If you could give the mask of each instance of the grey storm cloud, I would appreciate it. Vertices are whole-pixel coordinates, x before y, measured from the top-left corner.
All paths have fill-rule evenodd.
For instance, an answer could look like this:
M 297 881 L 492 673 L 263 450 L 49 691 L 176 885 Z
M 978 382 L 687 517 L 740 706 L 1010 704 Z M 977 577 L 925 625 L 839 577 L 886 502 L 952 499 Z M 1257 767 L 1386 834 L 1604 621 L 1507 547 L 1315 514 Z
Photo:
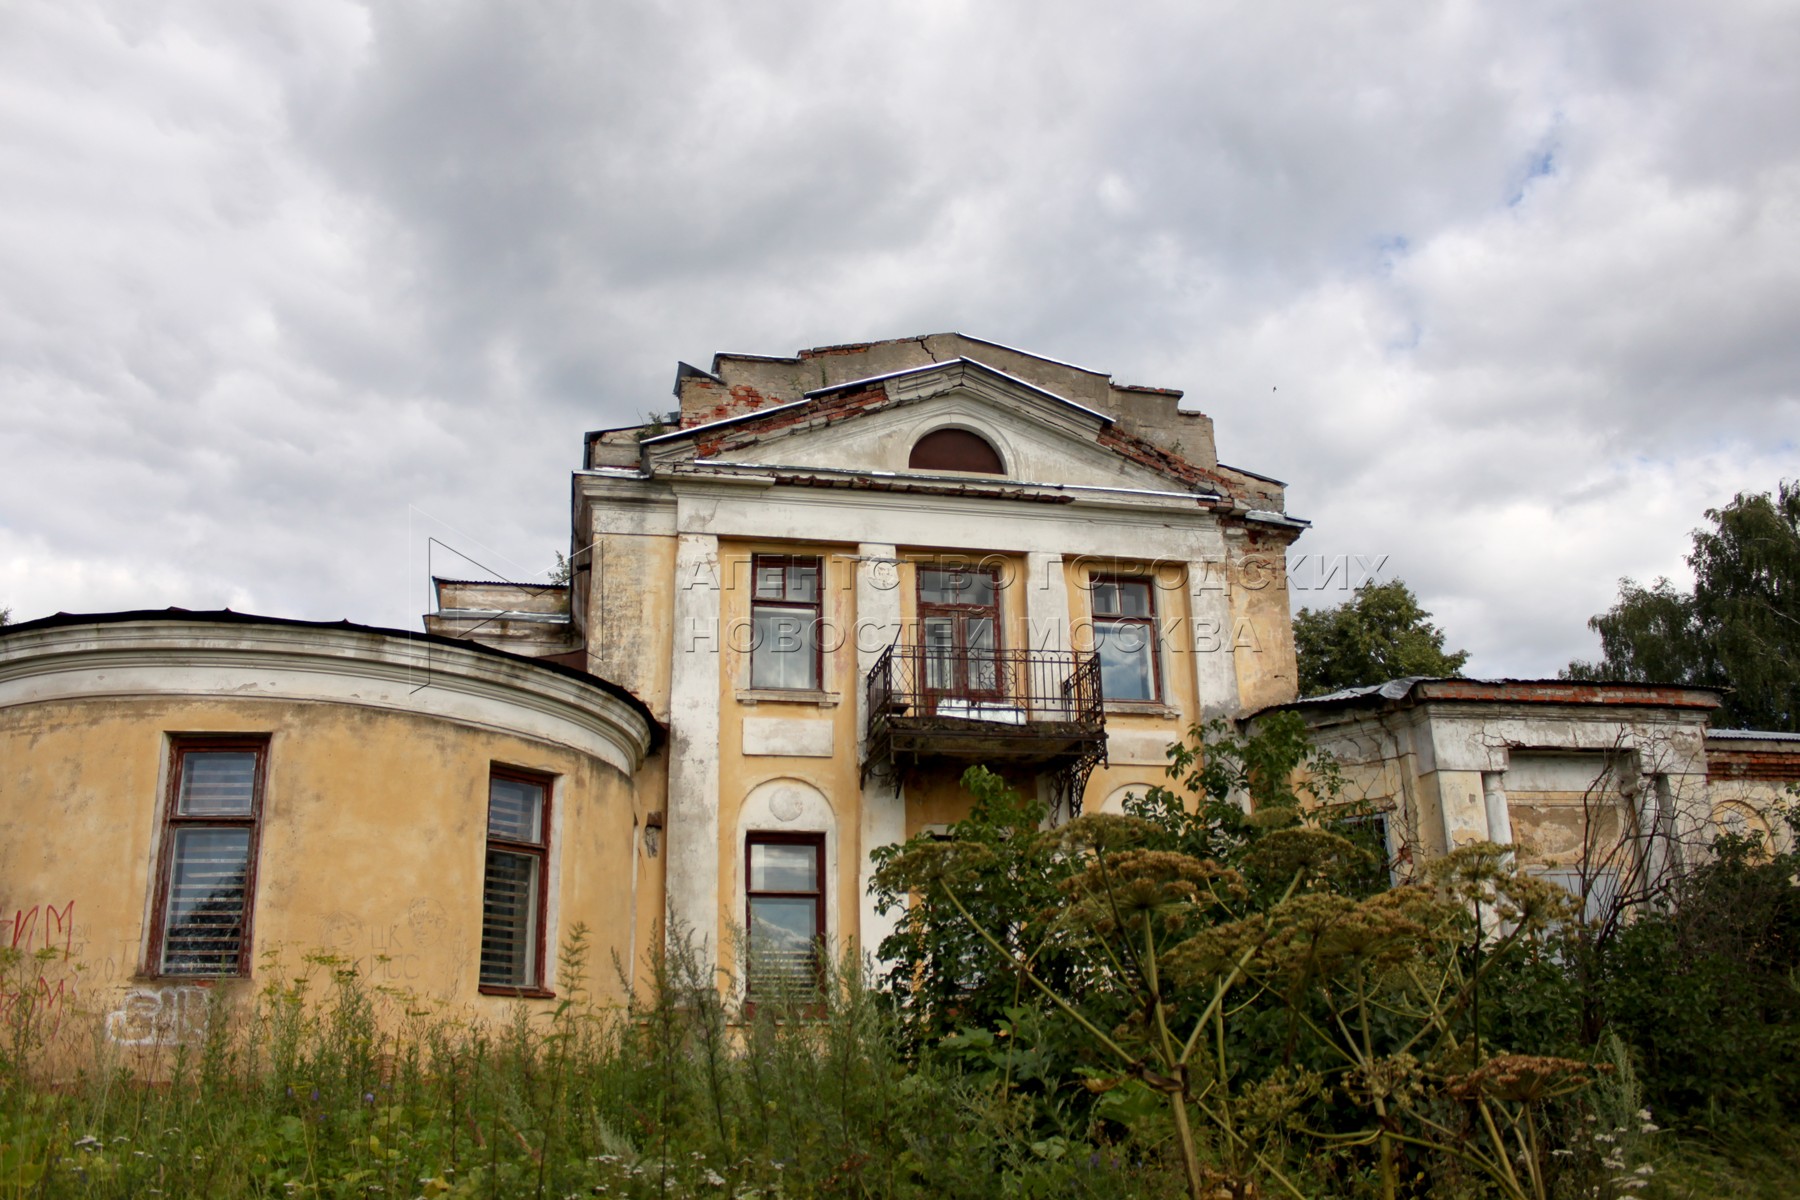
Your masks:
M 0 455 L 0 602 L 18 616 L 175 603 L 412 626 L 427 603 L 426 570 L 540 572 L 566 540 L 567 479 L 582 432 L 666 408 L 675 360 L 956 329 L 1169 387 L 1215 417 L 1225 459 L 1290 480 L 1290 508 L 1316 524 L 1295 549 L 1318 561 L 1355 554 L 1412 583 L 1481 673 L 1542 674 L 1591 649 L 1584 619 L 1610 602 L 1620 575 L 1674 574 L 1703 508 L 1795 475 L 1800 411 L 1800 12 L 1759 3 L 1138 4 L 503 3 L 26 2 L 0 10 Z M 1296 604 L 1335 603 L 1342 590 L 1302 571 Z

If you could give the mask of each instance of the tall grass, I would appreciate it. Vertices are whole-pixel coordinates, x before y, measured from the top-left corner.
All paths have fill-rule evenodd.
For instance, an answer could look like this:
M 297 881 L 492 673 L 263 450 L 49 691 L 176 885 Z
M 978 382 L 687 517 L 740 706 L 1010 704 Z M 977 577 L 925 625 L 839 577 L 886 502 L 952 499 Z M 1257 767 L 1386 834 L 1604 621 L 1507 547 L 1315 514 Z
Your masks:
M 0 1197 L 566 1197 L 692 1197 L 1161 1196 L 1179 1191 L 1158 1147 L 1108 1142 L 1083 1129 L 1046 1140 L 1014 1096 L 946 1068 L 904 1061 L 894 1011 L 852 962 L 820 994 L 743 1010 L 725 1003 L 711 973 L 686 953 L 658 959 L 649 1000 L 620 1009 L 591 1003 L 585 990 L 586 944 L 578 930 L 563 949 L 564 998 L 549 1012 L 521 1003 L 502 1024 L 465 1021 L 399 991 L 372 987 L 344 961 L 313 955 L 288 972 L 269 962 L 258 975 L 275 981 L 235 1004 L 218 1000 L 195 1038 L 148 1053 L 112 1046 L 94 1015 L 65 1014 L 55 1045 L 87 1039 L 79 1059 L 53 1056 L 44 1014 L 25 1002 L 8 1008 L 0 1059 Z M 33 966 L 14 955 L 0 967 L 20 973 Z

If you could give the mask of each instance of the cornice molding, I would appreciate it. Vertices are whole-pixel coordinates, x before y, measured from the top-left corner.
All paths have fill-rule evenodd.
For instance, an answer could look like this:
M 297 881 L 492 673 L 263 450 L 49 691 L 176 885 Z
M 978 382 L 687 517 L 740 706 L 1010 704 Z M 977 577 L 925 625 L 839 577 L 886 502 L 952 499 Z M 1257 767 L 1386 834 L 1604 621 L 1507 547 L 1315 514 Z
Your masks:
M 628 775 L 635 772 L 651 749 L 654 731 L 645 718 L 617 696 L 580 678 L 421 637 L 301 625 L 246 625 L 153 619 L 142 621 L 63 625 L 0 639 L 0 709 L 45 702 L 164 697 L 298 701 L 337 704 L 413 714 L 565 746 L 602 759 Z

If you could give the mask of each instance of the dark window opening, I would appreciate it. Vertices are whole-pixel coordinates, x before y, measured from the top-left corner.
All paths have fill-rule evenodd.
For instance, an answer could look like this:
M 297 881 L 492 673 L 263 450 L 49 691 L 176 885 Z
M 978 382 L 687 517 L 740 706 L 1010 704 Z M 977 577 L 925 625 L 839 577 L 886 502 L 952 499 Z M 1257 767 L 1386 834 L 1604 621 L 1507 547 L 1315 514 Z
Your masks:
M 922 438 L 913 446 L 907 467 L 913 470 L 941 470 L 1004 475 L 1003 463 L 992 445 L 975 433 L 960 429 L 940 429 Z

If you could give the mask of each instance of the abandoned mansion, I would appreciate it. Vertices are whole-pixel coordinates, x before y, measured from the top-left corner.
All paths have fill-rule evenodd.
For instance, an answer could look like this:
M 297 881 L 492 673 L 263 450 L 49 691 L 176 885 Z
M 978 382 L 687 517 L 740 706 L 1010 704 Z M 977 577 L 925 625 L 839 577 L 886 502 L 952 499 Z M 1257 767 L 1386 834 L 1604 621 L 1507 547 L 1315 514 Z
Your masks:
M 1167 388 L 1119 384 L 1103 373 L 949 333 L 678 366 L 675 409 L 646 424 L 588 433 L 572 477 L 569 576 L 558 583 L 441 579 L 423 632 L 180 609 L 58 616 L 0 628 L 0 912 L 14 948 L 47 951 L 32 1002 L 79 1004 L 125 1045 L 179 1042 L 203 1020 L 202 991 L 254 986 L 265 964 L 325 949 L 368 975 L 476 1016 L 565 993 L 556 947 L 583 925 L 597 962 L 619 961 L 624 978 L 594 972 L 589 985 L 616 998 L 672 929 L 720 967 L 721 986 L 739 998 L 810 975 L 824 952 L 876 948 L 894 921 L 870 900 L 871 851 L 965 814 L 962 771 L 983 763 L 1066 819 L 1165 781 L 1166 748 L 1204 721 L 1296 710 L 1380 816 L 1395 869 L 1468 840 L 1499 839 L 1562 880 L 1593 828 L 1666 856 L 1715 827 L 1766 829 L 1767 806 L 1800 771 L 1800 740 L 1708 728 L 1719 697 L 1706 689 L 1555 681 L 1407 680 L 1308 701 L 1297 699 L 1286 553 L 1308 524 L 1287 512 L 1281 482 L 1219 461 L 1212 421 Z M 1594 780 L 1609 780 L 1596 827 Z

